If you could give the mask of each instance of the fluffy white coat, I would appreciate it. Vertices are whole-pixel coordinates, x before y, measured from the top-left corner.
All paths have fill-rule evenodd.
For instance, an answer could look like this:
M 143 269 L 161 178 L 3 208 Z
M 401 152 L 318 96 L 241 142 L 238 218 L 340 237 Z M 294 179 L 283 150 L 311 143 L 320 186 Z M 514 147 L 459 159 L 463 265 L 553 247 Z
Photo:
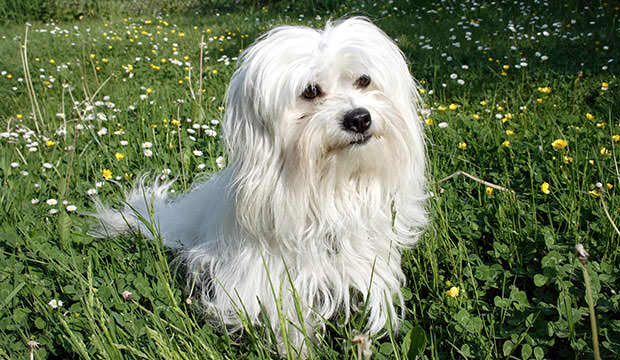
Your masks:
M 223 130 L 231 164 L 228 168 L 183 195 L 168 199 L 170 183 L 147 185 L 141 182 L 126 196 L 127 205 L 120 211 L 98 204 L 96 216 L 102 221 L 100 231 L 109 236 L 135 229 L 153 237 L 133 210 L 148 219 L 148 208 L 154 213 L 154 223 L 165 245 L 177 249 L 187 268 L 188 284 L 195 283 L 206 310 L 229 327 L 241 328 L 241 315 L 258 326 L 266 316 L 281 343 L 285 335 L 298 349 L 304 348 L 304 331 L 311 336 L 323 328 L 326 320 L 343 313 L 346 319 L 367 304 L 365 332 L 372 335 L 380 332 L 390 318 L 396 328 L 401 314 L 395 310 L 395 299 L 400 297 L 405 278 L 401 268 L 401 249 L 415 244 L 427 219 L 425 208 L 425 150 L 416 84 L 409 72 L 404 56 L 393 41 L 377 27 L 361 17 L 327 24 L 323 31 L 299 26 L 282 26 L 269 31 L 242 54 L 227 93 Z M 368 109 L 373 123 L 363 135 L 343 129 L 343 118 L 347 112 L 360 108 Z M 309 99 L 303 95 L 308 86 L 320 87 L 321 95 Z M 369 76 L 370 84 L 360 87 L 361 75 Z M 283 328 L 277 312 L 288 318 Z M 295 302 L 296 296 L 302 316 L 298 317 Z

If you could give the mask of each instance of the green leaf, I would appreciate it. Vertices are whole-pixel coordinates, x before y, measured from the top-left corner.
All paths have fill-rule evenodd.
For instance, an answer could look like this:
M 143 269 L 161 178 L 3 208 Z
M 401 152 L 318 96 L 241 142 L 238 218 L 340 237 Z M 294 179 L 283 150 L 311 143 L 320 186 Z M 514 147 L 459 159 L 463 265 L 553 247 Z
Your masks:
M 385 342 L 380 345 L 380 350 L 379 348 L 380 353 L 387 355 L 388 355 L 392 354 L 394 350 L 393 345 L 389 342 Z
M 65 211 L 61 211 L 58 218 L 58 230 L 62 246 L 66 248 L 68 246 L 69 242 L 71 224 L 71 220 L 69 216 Z
M 44 329 L 46 327 L 46 323 L 41 317 L 37 317 L 34 322 L 36 327 L 39 329 Z
M 514 344 L 509 340 L 507 340 L 503 345 L 503 353 L 505 357 L 506 357 L 511 354 L 512 351 L 514 347 Z
M 532 354 L 532 349 L 530 345 L 528 344 L 524 344 L 521 349 L 521 355 L 522 359 L 529 359 Z
M 427 341 L 426 336 L 422 328 L 418 325 L 413 328 L 409 331 L 405 337 L 401 346 L 403 357 L 406 359 L 415 359 L 421 356 L 425 349 Z
M 544 357 L 544 352 L 542 348 L 540 347 L 535 347 L 533 351 L 534 355 L 536 359 L 543 359 Z
M 534 283 L 537 287 L 541 287 L 545 285 L 548 279 L 545 275 L 541 274 L 535 274 L 533 278 L 534 279 Z

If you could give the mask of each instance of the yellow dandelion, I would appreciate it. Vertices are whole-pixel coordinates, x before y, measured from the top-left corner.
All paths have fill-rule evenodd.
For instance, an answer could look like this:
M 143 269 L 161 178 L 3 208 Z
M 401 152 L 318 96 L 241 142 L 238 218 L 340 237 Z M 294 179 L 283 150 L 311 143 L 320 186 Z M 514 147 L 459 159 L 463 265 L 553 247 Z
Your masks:
M 54 145 L 56 143 L 52 140 L 47 140 L 46 143 L 47 146 L 50 147 Z
M 510 147 L 511 144 L 509 140 L 505 140 L 502 144 L 502 146 L 506 147 Z
M 574 157 L 570 157 L 565 155 L 564 157 L 563 155 L 563 162 L 566 164 L 572 163 L 574 159 L 572 158 Z
M 540 187 L 540 190 L 545 194 L 549 194 L 550 192 L 550 184 L 548 182 L 544 182 Z
M 620 141 L 620 134 L 616 134 L 612 136 L 613 141 L 617 142 Z
M 508 65 L 503 65 L 503 67 L 501 67 L 505 70 L 507 70 L 511 67 Z
M 117 152 L 116 151 L 115 156 L 116 160 L 120 161 L 124 159 L 125 155 L 121 153 Z
M 21 120 L 23 118 L 22 114 L 16 114 L 16 118 Z
M 599 128 L 604 128 L 606 124 L 605 122 L 600 122 L 596 124 L 596 127 Z
M 50 64 L 55 64 L 55 60 L 53 59 L 51 59 L 49 60 Z
M 462 150 L 466 150 L 467 148 L 467 143 L 465 142 L 461 142 L 458 144 L 458 148 Z
M 441 106 L 441 105 L 437 107 L 438 112 L 439 111 L 443 111 L 447 110 L 447 107 L 443 106 Z
M 610 190 L 613 189 L 613 185 L 610 183 L 606 183 L 606 187 Z
M 444 293 L 449 297 L 454 298 L 458 296 L 459 296 L 460 290 L 460 288 L 458 287 L 453 286 L 448 290 Z
M 608 90 L 609 84 L 606 82 L 602 82 L 601 86 L 601 90 L 605 91 Z
M 176 126 L 180 126 L 181 124 L 181 122 L 177 119 L 173 119 L 169 122 L 172 124 Z
M 431 125 L 433 125 L 433 119 L 431 118 L 426 118 L 425 121 L 426 124 L 430 126 Z
M 474 114 L 473 117 L 474 120 L 479 120 L 480 118 L 481 117 L 477 114 Z
M 505 133 L 507 136 L 511 136 L 514 135 L 514 130 L 508 129 L 510 130 L 506 130 Z
M 486 101 L 482 100 L 481 102 L 480 100 L 480 105 L 483 106 L 484 106 L 488 103 Z
M 494 189 L 491 187 L 486 187 L 485 191 L 488 196 L 489 194 L 489 196 L 493 194 Z
M 547 94 L 551 93 L 552 89 L 551 87 L 547 86 L 543 87 L 538 87 L 538 91 L 542 93 Z
M 539 103 L 542 103 L 543 101 L 543 99 L 542 98 L 538 98 L 535 100 Z
M 103 169 L 102 174 L 102 176 L 106 179 L 111 179 L 112 177 L 112 171 L 108 169 Z
M 146 91 L 147 94 L 150 94 L 154 91 L 150 88 L 147 88 Z
M 556 149 L 564 149 L 568 144 L 568 142 L 564 139 L 557 139 L 552 142 L 552 147 Z
M 459 106 L 459 105 L 453 103 L 449 105 L 449 109 L 452 110 L 457 110 Z
M 588 192 L 591 196 L 596 197 L 600 197 L 600 193 L 595 189 L 592 190 Z
M 602 147 L 600 150 L 600 154 L 603 156 L 611 156 L 611 154 L 612 154 L 610 150 L 605 147 Z
M 586 113 L 586 115 L 585 115 L 588 120 L 592 120 L 596 117 L 594 115 L 590 113 Z

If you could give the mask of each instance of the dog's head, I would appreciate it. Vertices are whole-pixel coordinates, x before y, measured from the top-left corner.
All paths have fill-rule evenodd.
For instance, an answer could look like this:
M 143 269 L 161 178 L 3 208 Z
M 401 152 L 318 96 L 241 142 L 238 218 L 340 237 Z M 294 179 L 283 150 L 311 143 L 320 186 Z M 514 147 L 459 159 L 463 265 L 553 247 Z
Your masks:
M 293 173 L 305 176 L 337 169 L 342 173 L 357 173 L 364 170 L 384 175 L 388 167 L 424 167 L 422 133 L 418 112 L 419 100 L 414 81 L 409 72 L 403 55 L 394 42 L 376 26 L 361 17 L 327 24 L 323 31 L 305 27 L 286 26 L 275 28 L 261 37 L 243 53 L 237 70 L 231 80 L 227 98 L 227 115 L 225 121 L 225 136 L 233 157 L 241 162 L 259 151 L 263 167 L 267 157 L 277 158 L 289 175 Z
M 359 223 L 362 214 L 347 213 L 348 209 L 363 209 L 383 207 L 400 192 L 419 196 L 423 194 L 425 156 L 422 125 L 418 112 L 420 101 L 415 82 L 409 72 L 404 56 L 395 43 L 380 29 L 362 17 L 326 24 L 324 31 L 298 26 L 286 26 L 275 28 L 261 37 L 243 53 L 229 86 L 224 124 L 224 135 L 236 169 L 237 201 L 241 203 L 239 218 L 249 232 L 260 233 L 278 217 L 284 222 L 301 222 L 293 227 L 300 231 L 307 218 L 321 214 L 320 221 L 338 223 L 346 216 Z

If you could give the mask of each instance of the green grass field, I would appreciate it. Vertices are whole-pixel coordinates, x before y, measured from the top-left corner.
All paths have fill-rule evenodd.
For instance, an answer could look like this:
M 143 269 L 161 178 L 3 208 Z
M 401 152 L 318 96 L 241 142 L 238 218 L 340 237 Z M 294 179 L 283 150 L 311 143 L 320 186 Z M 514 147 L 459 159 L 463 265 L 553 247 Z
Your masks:
M 146 172 L 176 179 L 175 192 L 183 191 L 198 174 L 215 172 L 226 163 L 219 122 L 224 110 L 222 100 L 238 54 L 265 30 L 280 24 L 323 25 L 328 18 L 365 14 L 397 41 L 409 60 L 412 74 L 419 80 L 429 113 L 426 118 L 431 224 L 418 247 L 405 253 L 403 265 L 408 278 L 405 307 L 406 319 L 401 329 L 371 340 L 372 359 L 496 359 L 589 359 L 595 357 L 583 268 L 573 252 L 576 244 L 581 243 L 591 255 L 585 266 L 590 277 L 601 358 L 620 358 L 620 173 L 618 160 L 620 145 L 620 11 L 616 2 L 548 1 L 482 4 L 472 1 L 335 2 L 324 0 L 287 5 L 279 1 L 185 9 L 168 16 L 120 14 L 53 23 L 8 23 L 0 32 L 0 359 L 113 359 L 124 358 L 203 359 L 267 359 L 275 357 L 263 339 L 270 334 L 264 329 L 249 329 L 242 336 L 215 331 L 184 289 L 183 270 L 172 262 L 173 254 L 156 243 L 131 235 L 101 241 L 85 234 L 94 221 L 82 213 L 93 210 L 93 194 L 117 205 L 138 176 Z M 311 354 L 320 359 L 358 359 L 358 350 L 353 338 L 364 326 L 361 314 L 344 327 L 335 322 Z M 460 170 L 498 186 L 489 186 L 460 175 L 441 181 Z

